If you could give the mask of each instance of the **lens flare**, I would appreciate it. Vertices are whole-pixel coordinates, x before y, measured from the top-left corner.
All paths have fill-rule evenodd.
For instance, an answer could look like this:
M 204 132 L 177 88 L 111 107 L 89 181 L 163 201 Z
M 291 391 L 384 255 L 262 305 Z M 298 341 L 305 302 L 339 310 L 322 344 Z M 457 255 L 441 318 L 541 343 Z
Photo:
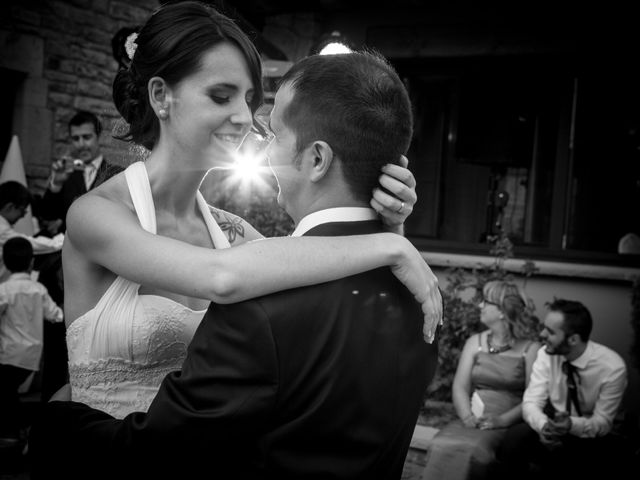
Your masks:
M 270 135 L 263 136 L 255 132 L 251 132 L 245 139 L 240 147 L 232 155 L 232 160 L 230 164 L 223 167 L 217 167 L 217 169 L 230 171 L 224 180 L 226 188 L 233 188 L 249 194 L 252 190 L 263 191 L 273 188 L 272 174 L 267 164 L 267 149 L 273 137 Z
M 262 179 L 265 167 L 264 162 L 265 158 L 263 154 L 257 154 L 250 152 L 244 152 L 238 151 L 233 155 L 234 161 L 232 165 L 233 177 L 241 182 L 254 183 Z

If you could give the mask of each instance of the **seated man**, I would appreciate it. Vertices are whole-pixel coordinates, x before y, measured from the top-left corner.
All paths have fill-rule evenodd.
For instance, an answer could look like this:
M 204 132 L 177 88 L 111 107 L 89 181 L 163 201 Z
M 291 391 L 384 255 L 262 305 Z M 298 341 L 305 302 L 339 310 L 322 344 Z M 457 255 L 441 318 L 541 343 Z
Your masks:
M 624 360 L 610 348 L 589 340 L 592 327 L 592 318 L 586 307 L 577 301 L 558 299 L 550 304 L 541 335 L 544 345 L 539 351 L 523 401 L 523 416 L 526 423 L 513 426 L 508 430 L 498 455 L 505 468 L 505 478 L 524 478 L 531 473 L 530 465 L 539 470 L 534 478 L 597 478 L 606 478 L 606 475 L 623 468 L 625 443 L 614 430 L 614 421 L 621 412 L 621 404 L 627 383 L 627 372 Z

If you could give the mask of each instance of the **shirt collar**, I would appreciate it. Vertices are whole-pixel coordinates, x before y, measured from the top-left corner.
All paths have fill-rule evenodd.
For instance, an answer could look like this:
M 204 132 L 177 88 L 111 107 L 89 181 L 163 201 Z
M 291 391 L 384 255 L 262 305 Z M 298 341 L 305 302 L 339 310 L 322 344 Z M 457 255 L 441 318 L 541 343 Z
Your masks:
M 587 346 L 582 354 L 577 358 L 570 362 L 571 364 L 577 368 L 582 369 L 586 367 L 590 359 L 593 355 L 593 351 L 594 349 L 592 341 L 588 341 Z
M 103 160 L 103 156 L 104 155 L 100 154 L 90 162 L 92 164 L 96 171 L 97 171 L 101 164 Z
M 293 237 L 300 237 L 313 228 L 321 224 L 337 222 L 349 222 L 374 220 L 378 219 L 378 215 L 376 211 L 370 208 L 362 207 L 339 207 L 321 210 L 314 212 L 302 218 L 291 235 Z
M 31 279 L 31 275 L 29 273 L 25 272 L 15 272 L 17 273 L 12 273 L 9 278 L 12 279 L 16 280 L 23 279 Z

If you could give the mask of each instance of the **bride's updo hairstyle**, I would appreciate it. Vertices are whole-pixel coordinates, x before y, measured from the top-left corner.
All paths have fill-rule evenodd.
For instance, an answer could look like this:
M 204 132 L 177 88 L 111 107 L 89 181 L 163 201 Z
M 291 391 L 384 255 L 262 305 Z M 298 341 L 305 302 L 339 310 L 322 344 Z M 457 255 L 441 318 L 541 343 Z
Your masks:
M 137 46 L 132 57 L 130 67 L 119 70 L 113 82 L 113 97 L 116 108 L 129 125 L 128 131 L 117 138 L 141 145 L 151 150 L 158 141 L 160 130 L 159 122 L 149 100 L 148 83 L 151 78 L 156 76 L 160 77 L 170 86 L 174 86 L 184 78 L 194 73 L 200 68 L 203 55 L 213 47 L 221 43 L 228 42 L 238 47 L 244 56 L 248 66 L 255 91 L 250 106 L 253 113 L 263 102 L 263 93 L 261 81 L 262 70 L 259 54 L 251 41 L 232 20 L 209 6 L 196 1 L 185 1 L 180 3 L 164 5 L 154 12 L 140 30 L 135 42 Z

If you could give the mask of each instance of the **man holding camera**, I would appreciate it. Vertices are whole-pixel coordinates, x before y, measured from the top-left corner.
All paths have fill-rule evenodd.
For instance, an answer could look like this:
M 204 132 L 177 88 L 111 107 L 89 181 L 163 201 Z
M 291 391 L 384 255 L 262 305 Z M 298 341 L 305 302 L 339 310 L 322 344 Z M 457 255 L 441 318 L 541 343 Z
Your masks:
M 116 173 L 123 169 L 119 166 L 111 164 L 106 161 L 100 150 L 99 139 L 102 128 L 100 121 L 93 113 L 85 111 L 78 111 L 71 119 L 68 124 L 69 135 L 72 147 L 71 155 L 55 161 L 52 165 L 52 169 L 44 196 L 39 214 L 40 219 L 48 223 L 48 232 L 52 234 L 65 231 L 65 219 L 67 211 L 74 200 Z
M 99 142 L 102 126 L 97 116 L 88 111 L 78 111 L 68 122 L 68 131 L 71 144 L 70 154 L 53 162 L 45 193 L 34 206 L 34 212 L 39 221 L 41 229 L 37 235 L 53 237 L 66 231 L 65 220 L 67 212 L 74 200 L 101 183 L 111 176 L 121 171 L 122 167 L 108 163 L 101 152 Z M 63 324 L 51 324 L 47 322 L 44 327 L 44 334 L 42 399 L 47 399 L 68 381 L 68 375 L 66 341 L 66 331 Z M 44 285 L 55 302 L 62 307 L 64 298 L 61 255 L 58 251 L 47 255 L 40 255 L 36 260 L 36 268 L 40 273 L 39 281 Z

